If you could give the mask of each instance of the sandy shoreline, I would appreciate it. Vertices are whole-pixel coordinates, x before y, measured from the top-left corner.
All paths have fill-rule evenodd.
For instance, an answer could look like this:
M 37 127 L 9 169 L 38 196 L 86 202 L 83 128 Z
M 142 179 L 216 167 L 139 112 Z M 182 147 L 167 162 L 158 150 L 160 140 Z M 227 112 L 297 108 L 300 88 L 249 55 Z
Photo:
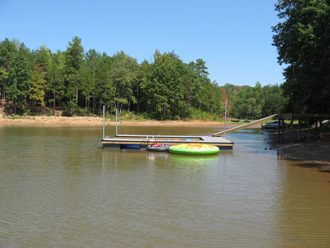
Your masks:
M 12 118 L 7 117 L 5 118 L 0 118 L 0 125 L 39 125 L 62 126 L 74 125 L 79 126 L 103 126 L 103 118 L 97 117 L 58 117 L 50 116 L 52 117 L 44 116 L 38 116 L 36 117 Z M 118 126 L 174 126 L 172 127 L 179 126 L 185 127 L 194 126 L 217 127 L 224 127 L 224 122 L 217 122 L 193 120 L 183 121 L 158 121 L 154 120 L 140 121 L 135 120 L 129 121 L 118 120 Z M 115 126 L 116 122 L 112 120 L 106 120 L 105 123 L 106 126 Z M 229 128 L 240 124 L 227 124 L 226 127 Z M 260 127 L 259 123 L 256 127 Z
M 297 142 L 297 131 L 294 131 L 294 140 L 291 144 L 289 133 L 284 133 L 284 139 L 282 143 L 277 143 L 277 132 L 273 130 L 269 131 L 264 132 L 269 138 L 269 143 L 272 148 L 277 150 L 279 154 L 294 160 L 301 161 L 300 165 L 303 167 L 314 166 L 318 167 L 322 171 L 326 172 L 330 172 L 330 130 L 324 130 L 322 134 L 323 135 L 317 134 L 312 135 L 311 140 L 307 142 L 307 138 L 304 135 L 304 131 L 307 132 L 307 130 L 302 131 L 302 138 L 301 142 Z M 314 129 L 310 132 L 313 133 Z
M 330 132 L 323 133 L 322 137 L 314 135 L 309 143 L 306 141 L 290 143 L 288 135 L 287 133 L 283 143 L 276 143 L 276 135 L 274 131 L 270 131 L 264 133 L 269 136 L 269 142 L 271 146 L 279 151 L 279 153 L 287 157 L 297 160 L 302 161 L 302 166 L 313 165 L 321 168 L 321 170 L 330 172 Z M 36 117 L 12 118 L 4 117 L 6 118 L 0 118 L 0 126 L 5 125 L 19 125 L 48 126 L 103 126 L 103 118 L 97 117 L 73 117 L 51 116 L 38 116 Z M 183 121 L 157 121 L 153 120 L 143 121 L 124 121 L 118 120 L 118 126 L 149 126 L 184 127 L 213 127 L 224 128 L 224 122 L 217 122 L 193 120 Z M 115 126 L 117 122 L 106 119 L 105 126 Z M 228 124 L 227 122 L 226 127 L 228 128 L 240 125 L 243 123 Z M 260 124 L 256 124 L 250 128 L 260 128 Z

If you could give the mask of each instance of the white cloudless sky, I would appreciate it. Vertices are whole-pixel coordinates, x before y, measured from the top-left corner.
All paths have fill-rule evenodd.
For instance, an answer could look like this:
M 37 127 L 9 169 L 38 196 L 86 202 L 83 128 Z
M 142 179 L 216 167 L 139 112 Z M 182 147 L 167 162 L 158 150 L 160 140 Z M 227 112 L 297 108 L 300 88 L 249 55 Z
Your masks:
M 203 59 L 206 63 L 211 81 L 216 81 L 220 87 L 227 83 L 238 85 L 247 85 L 254 86 L 258 80 L 263 86 L 283 83 L 282 67 L 277 63 L 277 50 L 272 44 L 273 33 L 271 27 L 280 22 L 274 7 L 276 0 L 205 0 L 201 1 L 193 0 L 107 0 L 5 0 L 0 0 L 0 42 L 6 38 L 10 40 L 14 38 L 19 40 L 32 50 L 36 50 L 44 44 L 53 52 L 66 50 L 69 43 L 75 35 L 82 39 L 82 45 L 86 51 L 93 49 L 101 53 L 105 52 L 110 56 L 121 50 L 135 59 L 140 63 L 145 59 L 150 61 L 157 48 L 161 53 L 174 51 L 184 63 L 188 63 L 197 59 Z

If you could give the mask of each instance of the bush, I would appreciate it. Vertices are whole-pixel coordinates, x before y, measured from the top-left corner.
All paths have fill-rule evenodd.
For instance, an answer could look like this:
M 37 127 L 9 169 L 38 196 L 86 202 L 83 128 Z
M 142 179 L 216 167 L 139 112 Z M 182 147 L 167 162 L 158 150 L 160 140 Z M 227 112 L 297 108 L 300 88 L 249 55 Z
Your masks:
M 25 113 L 27 115 L 31 115 L 32 113 L 32 109 L 27 109 Z
M 106 113 L 106 119 L 108 119 L 112 120 L 113 119 L 113 115 L 109 113 Z
M 135 116 L 134 112 L 130 112 L 129 115 L 129 119 L 134 119 L 135 117 Z
M 126 110 L 122 110 L 120 115 L 124 116 L 128 113 L 127 112 Z
M 148 120 L 149 118 L 150 120 L 150 118 L 146 112 L 145 112 L 141 114 L 141 117 Z
M 53 111 L 49 110 L 47 113 L 47 116 L 52 116 L 53 115 Z

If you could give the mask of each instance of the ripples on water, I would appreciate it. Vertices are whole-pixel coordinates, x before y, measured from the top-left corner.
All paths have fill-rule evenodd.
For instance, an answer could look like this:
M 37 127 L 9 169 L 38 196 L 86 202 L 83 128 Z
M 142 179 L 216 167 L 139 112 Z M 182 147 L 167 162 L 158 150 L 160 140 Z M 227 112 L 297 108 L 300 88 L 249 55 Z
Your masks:
M 198 157 L 163 153 L 155 153 L 139 150 L 101 149 L 100 137 L 103 131 L 99 128 L 53 127 L 0 127 L 0 247 L 202 247 L 325 247 L 330 245 L 329 231 L 330 225 L 329 175 L 312 168 L 300 168 L 297 164 L 278 157 L 276 151 L 267 149 L 266 137 L 257 130 L 249 130 L 228 134 L 227 138 L 235 142 L 234 151 L 221 151 L 218 155 Z M 195 135 L 213 133 L 212 129 L 180 128 L 154 129 L 155 134 L 176 134 Z M 123 133 L 149 134 L 150 130 L 140 127 L 126 129 Z

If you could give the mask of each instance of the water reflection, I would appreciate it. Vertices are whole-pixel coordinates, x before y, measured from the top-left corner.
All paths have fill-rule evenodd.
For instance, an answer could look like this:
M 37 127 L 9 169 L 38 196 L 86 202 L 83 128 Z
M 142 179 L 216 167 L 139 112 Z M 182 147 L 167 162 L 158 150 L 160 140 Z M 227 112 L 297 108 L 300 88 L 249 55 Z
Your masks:
M 164 161 L 164 162 L 168 160 L 169 157 L 169 153 L 167 152 L 146 152 L 146 157 L 149 163 L 154 163 L 156 161 Z
M 330 198 L 325 196 L 329 194 L 329 187 L 324 187 L 329 176 L 319 172 L 318 168 L 312 167 L 308 168 L 308 163 L 303 166 L 301 162 L 292 160 L 284 160 L 282 156 L 284 163 L 290 165 L 290 170 L 287 170 L 287 174 L 283 179 L 281 198 L 281 211 L 279 217 L 278 225 L 281 231 L 281 238 L 284 244 L 289 243 L 296 247 L 328 247 L 330 244 L 330 238 L 329 234 L 330 226 L 329 222 L 330 218 Z
M 183 166 L 200 167 L 216 165 L 219 159 L 219 154 L 206 156 L 182 155 L 174 154 L 170 154 L 170 159 L 171 157 L 172 162 L 171 164 L 175 166 Z

